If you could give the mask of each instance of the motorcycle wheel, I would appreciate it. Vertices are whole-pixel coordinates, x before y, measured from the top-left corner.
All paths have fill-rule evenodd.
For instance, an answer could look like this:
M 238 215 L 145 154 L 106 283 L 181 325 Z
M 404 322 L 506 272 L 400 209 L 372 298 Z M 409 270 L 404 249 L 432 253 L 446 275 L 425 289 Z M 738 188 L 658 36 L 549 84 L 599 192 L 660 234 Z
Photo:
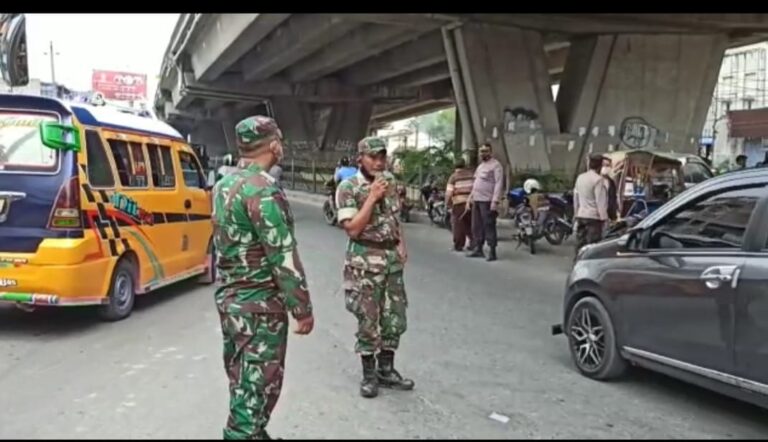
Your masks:
M 565 239 L 565 232 L 559 225 L 555 217 L 548 218 L 543 227 L 543 233 L 546 240 L 552 245 L 556 246 L 562 244 Z
M 330 202 L 326 200 L 323 205 L 323 211 L 325 220 L 328 224 L 332 226 L 336 225 L 337 219 L 336 214 Z
M 533 255 L 535 255 L 536 254 L 535 239 L 533 236 L 530 236 L 526 239 L 528 239 L 528 244 L 530 249 L 530 253 Z

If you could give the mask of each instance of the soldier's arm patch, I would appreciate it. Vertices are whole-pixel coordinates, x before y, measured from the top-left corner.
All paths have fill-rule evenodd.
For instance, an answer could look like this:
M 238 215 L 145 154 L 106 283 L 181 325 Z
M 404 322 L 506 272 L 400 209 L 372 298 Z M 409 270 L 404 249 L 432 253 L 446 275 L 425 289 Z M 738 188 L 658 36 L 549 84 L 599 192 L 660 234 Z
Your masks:
M 354 186 L 351 180 L 346 180 L 339 185 L 336 194 L 336 202 L 338 210 L 338 222 L 341 223 L 346 220 L 352 219 L 357 214 L 359 210 L 355 196 Z

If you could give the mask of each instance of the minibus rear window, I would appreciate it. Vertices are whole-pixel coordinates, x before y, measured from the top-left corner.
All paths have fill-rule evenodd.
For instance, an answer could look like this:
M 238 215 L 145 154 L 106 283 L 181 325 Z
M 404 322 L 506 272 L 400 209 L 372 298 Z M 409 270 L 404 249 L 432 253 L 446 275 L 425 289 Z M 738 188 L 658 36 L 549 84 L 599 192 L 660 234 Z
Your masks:
M 39 114 L 18 112 L 0 112 L 0 173 L 26 172 L 49 173 L 57 171 L 59 164 L 59 152 L 43 145 L 40 138 L 39 129 L 39 123 L 43 121 L 56 121 L 56 117 Z

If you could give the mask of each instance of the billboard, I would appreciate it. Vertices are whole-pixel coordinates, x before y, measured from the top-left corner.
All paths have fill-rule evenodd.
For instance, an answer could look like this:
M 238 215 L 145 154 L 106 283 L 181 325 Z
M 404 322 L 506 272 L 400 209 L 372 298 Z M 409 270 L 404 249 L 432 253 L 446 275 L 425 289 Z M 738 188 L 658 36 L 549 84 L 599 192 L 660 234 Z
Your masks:
M 134 73 L 112 71 L 94 70 L 92 76 L 92 91 L 101 93 L 105 99 L 122 101 L 143 100 L 147 99 L 147 75 Z

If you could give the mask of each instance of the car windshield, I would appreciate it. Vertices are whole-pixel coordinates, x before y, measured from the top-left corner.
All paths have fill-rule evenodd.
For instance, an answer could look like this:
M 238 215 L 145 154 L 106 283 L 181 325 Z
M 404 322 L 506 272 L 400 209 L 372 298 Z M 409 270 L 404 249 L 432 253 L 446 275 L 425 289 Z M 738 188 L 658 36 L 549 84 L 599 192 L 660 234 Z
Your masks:
M 0 116 L 0 173 L 6 172 L 52 172 L 58 167 L 58 151 L 43 146 L 38 130 L 40 122 L 55 120 L 53 117 L 39 114 L 11 112 L 2 112 Z

